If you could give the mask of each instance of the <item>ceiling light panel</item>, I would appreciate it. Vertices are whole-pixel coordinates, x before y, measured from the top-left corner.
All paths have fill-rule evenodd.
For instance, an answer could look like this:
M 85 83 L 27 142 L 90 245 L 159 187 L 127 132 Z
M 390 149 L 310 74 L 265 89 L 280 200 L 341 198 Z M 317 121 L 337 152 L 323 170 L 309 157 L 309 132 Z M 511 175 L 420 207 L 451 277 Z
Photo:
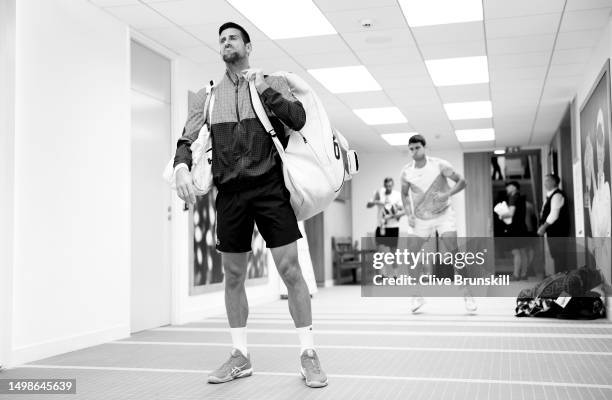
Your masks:
M 311 69 L 307 71 L 332 93 L 349 93 L 360 92 L 379 91 L 383 89 L 364 66 L 348 66 L 346 67 Z
M 437 89 L 441 99 L 445 103 L 451 103 L 463 101 L 478 101 L 484 99 L 490 98 L 490 89 L 489 84 L 485 83 L 484 84 L 468 85 L 450 86 L 439 88 Z
M 464 0 L 460 1 L 454 0 L 399 0 L 400 6 L 409 26 L 414 27 L 448 24 L 464 22 L 479 21 L 483 20 L 482 0 Z
M 492 118 L 492 105 L 490 101 L 478 101 L 472 102 L 448 103 L 443 105 L 450 120 L 464 120 L 471 119 Z
M 409 133 L 400 133 L 382 134 L 381 137 L 388 143 L 393 146 L 407 146 L 409 140 L 412 136 L 418 134 L 415 132 L 411 132 Z
M 448 86 L 469 84 L 484 83 L 489 82 L 488 64 L 486 56 L 479 56 L 475 57 L 466 57 L 428 60 L 425 61 L 427 68 L 435 86 Z
M 480 119 L 472 119 L 458 120 L 452 121 L 452 126 L 454 130 L 471 129 L 478 129 L 493 128 L 493 118 L 482 118 Z M 497 124 L 494 125 L 497 126 Z
M 327 35 L 337 34 L 336 30 L 311 0 L 294 0 L 290 1 L 280 0 L 264 0 L 260 1 L 244 0 L 227 0 L 232 6 L 248 19 L 262 31 L 271 39 L 283 39 Z
M 491 141 L 495 140 L 495 132 L 493 128 L 488 128 L 486 129 L 470 129 L 456 130 L 455 133 L 459 142 L 472 142 L 487 141 Z
M 379 108 L 372 108 L 356 109 L 352 111 L 367 125 L 380 125 L 389 124 L 406 123 L 407 119 L 406 118 L 397 107 L 383 107 Z
M 482 21 L 476 21 L 445 25 L 439 25 L 411 28 L 415 41 L 421 46 L 431 44 L 449 43 L 474 42 L 480 41 L 484 43 L 485 39 L 485 33 Z

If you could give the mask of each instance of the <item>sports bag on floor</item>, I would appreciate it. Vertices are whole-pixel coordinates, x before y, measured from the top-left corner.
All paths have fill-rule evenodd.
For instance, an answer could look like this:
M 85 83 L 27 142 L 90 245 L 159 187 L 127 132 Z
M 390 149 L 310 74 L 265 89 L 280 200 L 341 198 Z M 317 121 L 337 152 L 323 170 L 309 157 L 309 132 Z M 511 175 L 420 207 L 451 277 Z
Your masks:
M 277 72 L 270 75 L 283 77 L 287 82 L 292 93 L 303 105 L 306 115 L 306 123 L 300 131 L 294 131 L 285 126 L 289 140 L 286 148 L 281 144 L 265 111 L 253 81 L 248 82 L 254 110 L 259 119 L 270 134 L 282 161 L 285 184 L 290 193 L 291 204 L 298 220 L 305 220 L 324 210 L 338 195 L 345 181 L 358 171 L 358 160 L 355 152 L 349 149 L 348 143 L 342 135 L 333 129 L 321 101 L 307 83 L 297 75 L 286 72 Z

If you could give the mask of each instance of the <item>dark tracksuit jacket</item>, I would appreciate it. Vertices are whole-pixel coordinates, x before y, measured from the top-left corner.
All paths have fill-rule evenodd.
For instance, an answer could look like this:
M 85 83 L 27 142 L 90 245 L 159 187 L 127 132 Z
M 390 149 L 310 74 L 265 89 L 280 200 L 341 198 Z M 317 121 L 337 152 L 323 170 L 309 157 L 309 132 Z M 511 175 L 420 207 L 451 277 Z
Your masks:
M 232 192 L 256 187 L 282 176 L 280 159 L 269 134 L 258 119 L 252 106 L 248 82 L 226 70 L 223 80 L 214 89 L 215 99 L 210 126 L 213 150 L 212 164 L 213 182 L 219 191 Z M 284 77 L 268 76 L 264 78 L 269 87 L 260 96 L 267 114 L 281 141 L 286 146 L 285 125 L 294 130 L 299 130 L 305 125 L 306 117 L 303 106 L 291 93 Z M 197 93 L 196 98 L 189 110 L 182 137 L 178 140 L 174 166 L 184 163 L 191 169 L 192 159 L 190 145 L 196 140 L 205 120 L 204 109 L 206 90 L 202 89 Z

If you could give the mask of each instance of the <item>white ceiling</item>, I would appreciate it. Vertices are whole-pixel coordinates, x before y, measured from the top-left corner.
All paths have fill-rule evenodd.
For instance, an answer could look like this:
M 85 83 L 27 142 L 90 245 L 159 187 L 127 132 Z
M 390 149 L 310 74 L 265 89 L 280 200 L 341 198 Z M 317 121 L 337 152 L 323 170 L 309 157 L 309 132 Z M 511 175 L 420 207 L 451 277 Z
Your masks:
M 218 78 L 224 67 L 218 53 L 218 27 L 224 22 L 235 21 L 247 29 L 253 42 L 251 65 L 268 71 L 287 70 L 297 73 L 308 81 L 322 98 L 333 122 L 357 150 L 370 152 L 400 150 L 387 144 L 379 134 L 415 131 L 427 136 L 432 147 L 466 149 L 547 144 L 557 128 L 583 74 L 590 55 L 602 34 L 612 9 L 612 0 L 483 0 L 485 21 L 409 28 L 397 0 L 313 0 L 339 34 L 295 39 L 271 40 L 224 0 L 89 0 L 168 49 L 201 65 Z M 478 56 L 488 55 L 490 83 L 435 88 L 425 66 L 424 59 Z M 383 88 L 383 92 L 332 94 L 311 77 L 305 69 L 354 65 L 363 64 Z M 492 100 L 493 119 L 449 121 L 442 103 Z M 406 124 L 370 126 L 364 124 L 351 110 L 357 108 L 397 106 L 408 119 Z M 459 143 L 454 134 L 455 129 L 486 128 L 495 127 L 496 141 L 484 143 Z M 360 22 L 364 18 L 373 20 L 373 28 L 362 28 Z M 211 77 L 203 77 L 206 83 Z

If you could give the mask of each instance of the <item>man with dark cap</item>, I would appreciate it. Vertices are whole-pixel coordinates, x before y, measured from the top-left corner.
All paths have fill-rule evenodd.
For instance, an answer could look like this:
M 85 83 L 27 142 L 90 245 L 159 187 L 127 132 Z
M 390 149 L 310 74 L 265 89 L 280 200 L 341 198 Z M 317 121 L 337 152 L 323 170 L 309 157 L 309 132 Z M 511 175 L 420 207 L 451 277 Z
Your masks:
M 218 190 L 216 201 L 217 219 L 217 250 L 221 253 L 225 276 L 225 303 L 233 344 L 230 358 L 208 376 L 208 383 L 222 383 L 253 374 L 246 339 L 246 326 L 249 309 L 244 285 L 247 271 L 247 254 L 251 249 L 251 240 L 255 223 L 271 251 L 276 266 L 288 290 L 289 311 L 294 321 L 300 342 L 301 374 L 307 386 L 322 387 L 327 385 L 327 377 L 321 368 L 313 343 L 311 303 L 308 289 L 299 266 L 296 242 L 301 237 L 296 218 L 290 203 L 290 195 L 284 184 L 281 162 L 269 134 L 258 119 L 252 106 L 249 90 L 249 81 L 253 81 L 271 122 L 281 141 L 286 143 L 285 126 L 297 131 L 304 126 L 306 119 L 304 107 L 291 93 L 287 82 L 283 77 L 264 76 L 262 70 L 250 68 L 249 56 L 253 49 L 249 36 L 245 29 L 236 23 L 228 22 L 219 27 L 220 54 L 226 65 L 225 77 L 214 88 L 215 103 L 210 115 L 204 109 L 206 90 L 198 92 L 196 104 L 190 109 L 183 134 L 178 142 L 174 164 L 177 191 L 180 198 L 192 204 L 196 201 L 190 169 L 192 161 L 190 147 L 205 122 L 209 123 L 213 149 L 212 163 L 213 181 Z

